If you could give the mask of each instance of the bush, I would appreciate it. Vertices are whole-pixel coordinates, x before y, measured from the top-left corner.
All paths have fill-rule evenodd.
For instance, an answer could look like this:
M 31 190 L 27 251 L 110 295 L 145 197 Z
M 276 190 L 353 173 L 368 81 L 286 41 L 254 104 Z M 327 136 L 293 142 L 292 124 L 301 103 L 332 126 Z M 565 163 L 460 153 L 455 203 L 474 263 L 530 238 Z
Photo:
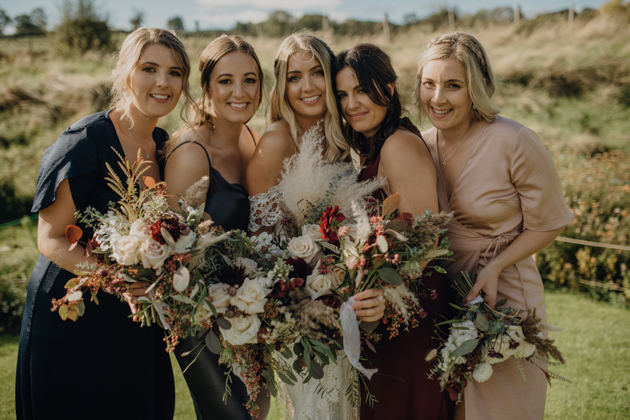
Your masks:
M 25 305 L 26 297 L 24 290 L 9 283 L 4 283 L 0 282 L 0 334 L 19 334 L 20 332 L 23 310 Z
M 576 160 L 559 171 L 565 193 L 565 197 L 575 217 L 563 232 L 562 236 L 607 244 L 628 245 L 630 237 L 630 154 L 615 151 L 580 160 Z M 586 246 L 556 241 L 555 243 L 540 252 L 537 259 L 540 271 L 546 279 L 556 285 L 586 292 L 596 299 L 610 301 L 618 305 L 630 307 L 630 252 L 606 248 Z
M 11 181 L 5 180 L 0 180 L 0 202 L 3 204 L 0 207 L 0 223 L 4 223 L 10 221 L 20 218 L 25 215 L 29 215 L 32 202 L 33 201 L 32 197 L 27 197 L 21 196 L 16 193 L 15 185 Z
M 61 24 L 56 28 L 57 43 L 59 50 L 64 53 L 76 53 L 83 54 L 90 50 L 103 51 L 110 51 L 114 49 L 114 45 L 111 34 L 111 30 L 106 19 L 101 17 L 97 11 L 92 0 L 78 0 L 75 6 L 68 0 L 63 3 Z

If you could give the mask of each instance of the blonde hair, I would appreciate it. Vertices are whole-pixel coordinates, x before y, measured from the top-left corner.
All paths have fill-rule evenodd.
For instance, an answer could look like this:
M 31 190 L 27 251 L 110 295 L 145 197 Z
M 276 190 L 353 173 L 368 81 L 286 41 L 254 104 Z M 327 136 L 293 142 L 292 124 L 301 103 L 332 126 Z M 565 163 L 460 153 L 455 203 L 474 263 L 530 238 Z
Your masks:
M 487 54 L 480 42 L 472 36 L 464 33 L 455 32 L 431 39 L 419 60 L 416 83 L 413 94 L 414 104 L 418 108 L 419 120 L 422 125 L 428 116 L 422 106 L 421 93 L 423 67 L 431 61 L 453 58 L 459 61 L 465 69 L 467 86 L 473 105 L 473 120 L 485 120 L 491 123 L 501 110 L 493 104 L 491 99 L 496 89 L 496 80 L 490 65 Z
M 185 98 L 185 103 L 182 109 L 181 119 L 188 122 L 187 115 L 188 104 L 194 102 L 189 82 L 189 78 L 191 70 L 190 61 L 182 42 L 174 33 L 166 30 L 141 27 L 129 34 L 124 40 L 119 53 L 117 62 L 111 76 L 112 84 L 111 92 L 112 94 L 111 107 L 122 110 L 122 117 L 130 120 L 129 107 L 131 102 L 128 97 L 131 91 L 130 78 L 147 45 L 154 44 L 162 45 L 172 50 L 178 65 L 182 68 L 183 74 L 182 92 Z
M 280 46 L 274 61 L 274 72 L 275 82 L 271 92 L 269 122 L 286 121 L 295 146 L 299 151 L 299 140 L 304 133 L 303 129 L 297 122 L 293 111 L 286 97 L 286 90 L 288 66 L 289 59 L 295 54 L 301 52 L 308 53 L 322 65 L 326 86 L 325 98 L 327 111 L 324 116 L 324 133 L 327 144 L 325 155 L 326 161 L 335 162 L 344 159 L 348 154 L 349 147 L 341 129 L 340 118 L 337 108 L 335 87 L 332 75 L 332 64 L 334 60 L 334 54 L 328 45 L 322 40 L 311 33 L 299 32 L 286 37 Z

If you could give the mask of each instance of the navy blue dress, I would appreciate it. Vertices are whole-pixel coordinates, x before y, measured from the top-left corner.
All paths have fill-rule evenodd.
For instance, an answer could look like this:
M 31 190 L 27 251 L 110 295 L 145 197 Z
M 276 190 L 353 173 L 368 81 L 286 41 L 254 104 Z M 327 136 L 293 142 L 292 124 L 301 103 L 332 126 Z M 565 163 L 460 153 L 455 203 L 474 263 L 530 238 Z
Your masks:
M 218 365 L 219 356 L 210 352 L 205 345 L 203 335 L 199 337 L 190 336 L 180 341 L 176 348 L 175 353 L 182 371 L 192 364 L 184 374 L 194 403 L 198 420 L 221 419 L 231 420 L 252 419 L 244 405 L 247 401 L 247 390 L 242 381 L 234 377 L 230 386 L 232 395 L 228 397 L 226 403 L 222 400 L 225 390 L 226 373 L 229 369 L 224 365 Z M 211 216 L 215 224 L 226 230 L 238 229 L 247 231 L 249 220 L 249 198 L 246 188 L 240 184 L 232 184 L 225 180 L 221 174 L 213 168 L 207 152 L 203 146 L 196 142 L 192 142 L 200 147 L 206 154 L 210 171 L 210 181 L 204 210 Z M 181 355 L 186 352 L 192 352 L 186 356 Z M 174 149 L 186 143 L 182 143 Z
M 86 313 L 75 322 L 62 320 L 57 312 L 51 312 L 51 299 L 65 296 L 64 285 L 73 275 L 41 255 L 30 279 L 19 344 L 16 386 L 16 411 L 18 419 L 48 419 L 53 418 L 76 419 L 173 419 L 175 401 L 174 384 L 169 356 L 165 350 L 164 333 L 159 327 L 143 327 L 131 320 L 129 306 L 112 295 L 102 292 L 98 294 L 99 306 L 86 299 Z M 37 212 L 54 203 L 57 187 L 67 178 L 77 211 L 91 206 L 104 213 L 110 203 L 120 199 L 107 185 L 105 178 L 107 174 L 106 161 L 116 170 L 121 180 L 125 178 L 117 163 L 120 159 L 113 150 L 125 156 L 108 112 L 100 112 L 84 118 L 63 132 L 55 143 L 45 151 L 42 161 L 32 211 Z M 164 130 L 157 128 L 152 132 L 157 148 L 161 149 L 168 137 Z M 92 237 L 92 230 L 80 224 L 84 232 L 83 241 Z

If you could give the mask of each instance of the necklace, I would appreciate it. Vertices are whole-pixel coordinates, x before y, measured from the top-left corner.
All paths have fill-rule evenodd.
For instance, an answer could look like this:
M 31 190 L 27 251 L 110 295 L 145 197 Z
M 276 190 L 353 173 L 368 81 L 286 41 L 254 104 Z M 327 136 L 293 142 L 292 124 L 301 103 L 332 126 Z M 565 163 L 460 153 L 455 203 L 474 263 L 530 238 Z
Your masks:
M 447 159 L 449 159 L 458 149 L 463 142 L 467 137 L 474 127 L 476 123 L 475 121 L 471 127 L 464 137 L 458 144 L 451 154 L 450 154 L 446 157 L 444 157 L 443 147 L 441 148 L 442 156 L 443 160 L 441 165 L 444 166 Z M 438 132 L 439 134 L 439 129 Z
M 128 130 L 139 145 L 143 152 L 144 152 L 146 159 L 151 159 L 150 155 L 146 151 L 136 136 L 134 131 L 130 128 Z

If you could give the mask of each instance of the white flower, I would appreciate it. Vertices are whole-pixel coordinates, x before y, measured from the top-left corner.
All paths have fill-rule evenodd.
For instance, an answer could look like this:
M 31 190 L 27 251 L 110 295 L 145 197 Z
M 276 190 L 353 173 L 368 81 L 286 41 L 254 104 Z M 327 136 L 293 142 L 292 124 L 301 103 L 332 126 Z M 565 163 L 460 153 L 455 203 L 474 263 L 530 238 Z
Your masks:
M 259 280 L 246 279 L 243 284 L 237 291 L 235 296 L 231 298 L 230 303 L 246 313 L 251 314 L 260 313 L 264 312 L 264 306 L 268 299 L 264 298 L 272 291 L 269 289 L 265 289 Z
M 346 268 L 342 265 L 336 265 L 332 270 L 333 287 L 331 288 L 335 289 L 339 288 L 339 287 L 343 282 L 345 278 L 346 272 Z
M 208 296 L 210 301 L 216 309 L 217 313 L 221 314 L 225 313 L 230 304 L 231 297 L 228 293 L 229 285 L 222 283 L 217 283 L 211 285 L 208 289 Z
M 195 324 L 200 324 L 201 322 L 209 320 L 213 314 L 206 300 L 204 300 L 200 306 L 197 309 L 195 313 L 194 318 L 193 320 Z
M 478 382 L 484 382 L 488 380 L 491 376 L 493 372 L 493 369 L 490 363 L 479 363 L 475 368 L 473 372 L 473 379 Z
M 231 328 L 227 330 L 219 327 L 222 334 L 229 343 L 233 345 L 256 344 L 258 340 L 257 339 L 258 332 L 261 326 L 261 322 L 257 315 L 252 315 L 248 316 L 239 316 L 230 318 Z
M 321 240 L 322 240 L 322 235 L 320 231 L 320 226 L 316 224 L 307 224 L 309 225 L 304 225 L 302 228 L 302 235 L 311 237 L 314 241 Z
M 328 274 L 320 274 L 318 269 L 322 261 L 319 261 L 313 270 L 313 273 L 307 277 L 305 282 L 306 288 L 313 300 L 314 300 L 323 295 L 330 293 L 333 286 L 334 281 L 332 275 Z
M 259 278 L 259 280 L 263 286 L 264 288 L 271 289 L 275 283 L 276 282 L 280 280 L 280 276 L 276 279 L 274 279 L 275 274 L 272 269 L 272 271 L 267 272 L 267 276 Z
M 160 243 L 151 238 L 141 244 L 139 250 L 144 268 L 152 268 L 157 269 L 161 268 L 164 262 L 170 255 L 170 250 L 168 246 Z
M 175 241 L 171 234 L 165 228 L 161 228 L 161 232 L 164 239 L 174 252 L 184 252 L 190 249 L 192 245 L 196 238 L 196 234 L 192 230 L 188 230 L 187 234 L 181 234 L 177 241 Z
M 522 326 L 509 325 L 506 332 L 514 341 L 519 342 L 519 346 L 515 350 L 514 357 L 519 358 L 525 358 L 530 356 L 536 351 L 536 346 L 532 344 L 525 341 L 525 337 L 522 330 Z
M 515 354 L 517 350 L 516 348 L 512 349 L 510 347 L 511 340 L 509 334 L 502 334 L 497 336 L 491 344 L 492 349 L 495 353 L 499 353 L 504 357 L 487 357 L 487 363 L 493 364 L 501 362 L 511 357 Z
M 133 265 L 140 262 L 140 255 L 139 251 L 141 242 L 136 236 L 117 236 L 111 243 L 113 251 L 112 256 L 119 264 L 126 265 Z
M 199 215 L 199 210 L 194 208 L 190 206 L 188 206 L 186 210 L 189 216 L 193 216 L 194 217 Z
M 131 225 L 129 235 L 134 236 L 141 241 L 149 240 L 152 236 L 150 232 L 150 228 L 144 219 L 140 218 L 142 219 L 138 219 Z
M 290 239 L 292 240 L 289 243 L 287 248 L 293 258 L 303 258 L 308 264 L 319 251 L 319 246 L 315 242 L 310 236 L 301 236 Z
M 247 258 L 240 257 L 235 260 L 234 259 L 234 264 L 244 269 L 245 271 L 245 275 L 249 276 L 253 276 L 259 272 L 258 266 L 256 262 L 248 258 Z
M 346 238 L 343 242 L 343 254 L 346 260 L 356 261 L 360 260 L 360 253 L 358 247 L 360 246 L 356 243 Z
M 353 240 L 357 240 L 359 232 L 356 224 L 349 224 L 347 225 L 348 229 L 345 235 L 344 234 L 344 239 L 347 238 L 353 238 Z
M 257 236 L 254 236 L 250 238 L 252 242 L 256 244 L 256 248 L 259 249 L 263 247 L 264 246 L 268 246 L 272 244 L 273 240 L 273 236 L 267 232 L 263 232 Z

